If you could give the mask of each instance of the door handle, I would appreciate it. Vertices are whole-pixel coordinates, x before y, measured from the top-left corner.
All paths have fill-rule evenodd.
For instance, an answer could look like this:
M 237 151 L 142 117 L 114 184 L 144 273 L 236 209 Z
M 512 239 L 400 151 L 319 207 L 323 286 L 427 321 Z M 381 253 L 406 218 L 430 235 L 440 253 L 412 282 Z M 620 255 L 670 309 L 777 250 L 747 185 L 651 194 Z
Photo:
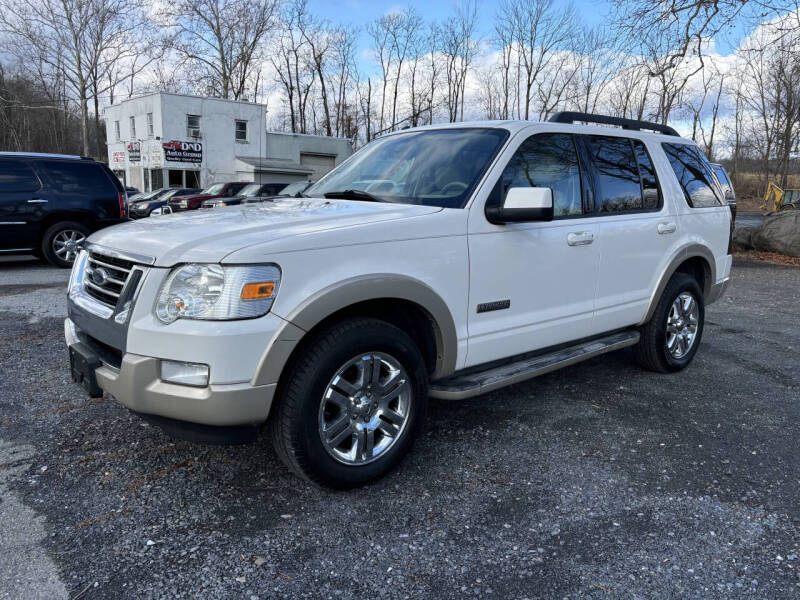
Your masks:
M 658 224 L 657 228 L 658 234 L 664 235 L 665 234 L 670 234 L 675 232 L 677 228 L 676 224 L 673 222 L 667 222 L 665 223 L 663 222 Z
M 567 237 L 567 241 L 568 245 L 573 246 L 578 246 L 591 244 L 594 240 L 594 236 L 592 232 L 585 232 L 577 232 L 569 233 Z
M 35 199 L 30 199 L 26 202 L 29 204 L 44 204 L 48 203 L 48 200 L 44 199 L 34 198 Z

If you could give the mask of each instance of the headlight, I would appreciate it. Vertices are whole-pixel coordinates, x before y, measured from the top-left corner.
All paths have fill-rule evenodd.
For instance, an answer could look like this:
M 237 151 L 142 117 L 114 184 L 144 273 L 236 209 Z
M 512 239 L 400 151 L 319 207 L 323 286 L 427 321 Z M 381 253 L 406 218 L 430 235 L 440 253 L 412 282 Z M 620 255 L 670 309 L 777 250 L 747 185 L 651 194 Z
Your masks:
M 82 281 L 88 255 L 87 250 L 81 250 L 73 265 L 68 285 L 68 293 L 71 293 L 75 284 Z
M 164 323 L 171 323 L 180 318 L 207 320 L 229 320 L 253 318 L 266 314 L 272 306 L 280 281 L 280 269 L 274 265 L 252 266 L 225 266 L 213 264 L 189 264 L 174 268 L 162 286 L 155 308 L 157 318 Z
M 141 204 L 137 204 L 136 207 L 137 208 L 141 210 L 149 208 L 150 204 L 148 203 L 139 203 Z

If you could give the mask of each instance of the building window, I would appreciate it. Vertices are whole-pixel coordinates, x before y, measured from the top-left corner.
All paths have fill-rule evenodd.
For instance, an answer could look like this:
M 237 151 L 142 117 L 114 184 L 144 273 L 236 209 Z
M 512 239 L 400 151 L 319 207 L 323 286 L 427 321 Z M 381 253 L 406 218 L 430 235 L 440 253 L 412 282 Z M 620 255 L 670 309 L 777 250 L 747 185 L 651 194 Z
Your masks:
M 147 113 L 147 131 L 148 137 L 152 138 L 154 136 L 154 132 L 153 113 Z
M 238 142 L 245 142 L 248 140 L 247 133 L 247 120 L 235 120 L 235 140 Z
M 187 136 L 190 138 L 197 138 L 201 137 L 201 117 L 198 115 L 193 115 L 187 114 Z
M 131 116 L 130 118 L 129 116 L 130 130 L 130 135 L 131 139 L 135 139 L 136 138 L 136 134 L 135 117 Z
M 121 136 L 120 131 L 120 120 L 119 122 L 118 120 L 114 122 L 115 130 L 115 139 L 116 141 L 120 141 Z

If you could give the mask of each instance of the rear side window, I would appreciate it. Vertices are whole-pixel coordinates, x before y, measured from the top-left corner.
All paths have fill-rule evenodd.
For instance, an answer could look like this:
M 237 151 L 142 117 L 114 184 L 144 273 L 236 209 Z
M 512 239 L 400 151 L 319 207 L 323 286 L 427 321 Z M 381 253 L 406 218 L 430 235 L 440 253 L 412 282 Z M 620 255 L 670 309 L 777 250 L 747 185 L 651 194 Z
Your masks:
M 511 159 L 502 174 L 503 198 L 511 187 L 546 187 L 552 189 L 555 217 L 573 216 L 583 214 L 581 190 L 581 180 L 577 153 L 573 138 L 570 134 L 548 133 L 531 136 L 521 145 Z
M 102 166 L 96 163 L 74 160 L 76 161 L 41 161 L 46 170 L 53 186 L 60 193 L 85 193 L 94 198 L 102 196 L 108 196 L 115 197 L 118 193 L 113 183 L 103 170 Z
M 0 193 L 28 192 L 37 191 L 40 187 L 40 183 L 35 173 L 24 161 L 12 159 L 0 159 Z
M 720 166 L 714 166 L 713 169 L 718 179 L 722 184 L 726 185 L 730 185 L 730 182 L 728 178 L 727 174 L 724 169 Z
M 697 208 L 720 206 L 722 203 L 714 182 L 714 178 L 710 164 L 694 145 L 663 143 L 663 147 L 674 172 L 685 194 L 689 206 Z
M 644 208 L 638 166 L 631 141 L 627 138 L 600 136 L 588 136 L 588 143 L 595 174 L 596 196 L 596 210 L 600 213 L 618 212 L 640 210 Z

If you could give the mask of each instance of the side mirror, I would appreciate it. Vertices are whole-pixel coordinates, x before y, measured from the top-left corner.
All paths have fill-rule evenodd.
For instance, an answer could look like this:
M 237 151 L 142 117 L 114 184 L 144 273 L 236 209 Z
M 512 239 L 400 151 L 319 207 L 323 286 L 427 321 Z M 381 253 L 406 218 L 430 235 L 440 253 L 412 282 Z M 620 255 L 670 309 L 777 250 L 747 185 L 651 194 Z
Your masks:
M 730 204 L 731 202 L 735 203 L 735 196 L 733 192 L 730 188 L 726 188 L 724 195 L 725 197 L 725 201 Z
M 522 187 L 513 187 L 508 190 L 503 206 L 487 206 L 485 210 L 487 220 L 495 224 L 537 221 L 552 221 L 554 214 L 552 189 L 548 188 Z

